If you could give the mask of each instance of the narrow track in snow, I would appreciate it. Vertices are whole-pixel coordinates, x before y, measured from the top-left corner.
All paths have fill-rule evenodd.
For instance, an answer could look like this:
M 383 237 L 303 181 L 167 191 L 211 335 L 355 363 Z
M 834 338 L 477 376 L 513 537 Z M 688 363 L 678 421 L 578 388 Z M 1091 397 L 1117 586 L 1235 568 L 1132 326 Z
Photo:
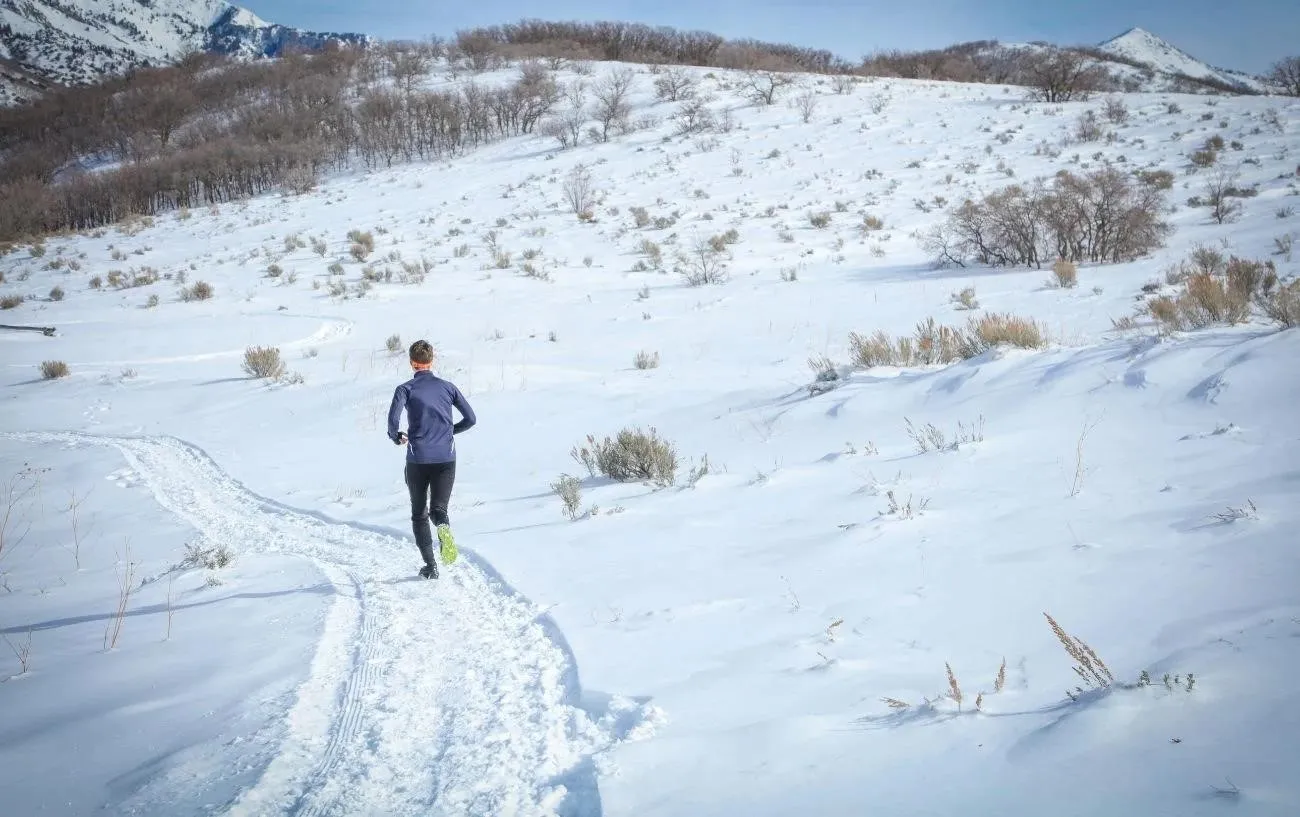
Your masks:
M 397 537 L 290 509 L 248 491 L 197 448 L 172 438 L 120 438 L 57 434 L 23 434 L 25 439 L 72 445 L 95 444 L 116 446 L 163 506 L 192 525 L 205 537 L 241 552 L 289 553 L 313 560 L 337 589 L 313 663 L 286 720 L 284 740 L 257 780 L 221 811 L 231 815 L 552 815 L 595 817 L 602 813 L 592 757 L 618 740 L 604 721 L 594 722 L 581 707 L 572 657 L 550 635 L 535 606 L 496 579 L 468 553 L 433 583 L 411 577 L 415 547 Z

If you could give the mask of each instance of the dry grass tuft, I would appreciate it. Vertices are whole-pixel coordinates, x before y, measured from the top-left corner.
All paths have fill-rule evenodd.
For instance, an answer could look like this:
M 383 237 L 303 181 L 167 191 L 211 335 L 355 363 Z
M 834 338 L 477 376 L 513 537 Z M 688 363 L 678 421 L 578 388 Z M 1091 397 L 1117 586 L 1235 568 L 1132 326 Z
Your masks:
M 1006 345 L 1028 349 L 1042 348 L 1046 343 L 1045 333 L 1042 327 L 1035 321 L 1005 313 L 991 313 L 970 321 L 967 332 L 973 353 L 964 356 L 971 357 L 995 346 Z
M 1080 638 L 1067 634 L 1049 613 L 1043 612 L 1052 630 L 1067 653 L 1075 662 L 1073 669 L 1089 688 L 1108 688 L 1114 681 L 1113 674 L 1090 646 Z M 1068 693 L 1072 699 L 1077 696 L 1072 693 Z M 1077 691 L 1082 691 L 1080 687 Z

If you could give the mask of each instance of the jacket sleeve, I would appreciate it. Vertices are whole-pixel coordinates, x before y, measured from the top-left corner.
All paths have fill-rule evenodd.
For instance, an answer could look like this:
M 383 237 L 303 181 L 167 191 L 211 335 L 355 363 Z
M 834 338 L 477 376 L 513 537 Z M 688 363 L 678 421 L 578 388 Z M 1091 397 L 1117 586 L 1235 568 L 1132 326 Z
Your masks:
M 387 436 L 394 442 L 398 441 L 399 426 L 402 412 L 407 402 L 408 394 L 406 384 L 396 387 L 388 413 Z
M 458 434 L 471 428 L 476 424 L 476 416 L 472 408 L 459 389 L 453 386 L 452 400 L 455 407 L 462 414 L 462 419 L 454 424 L 453 429 L 453 434 Z

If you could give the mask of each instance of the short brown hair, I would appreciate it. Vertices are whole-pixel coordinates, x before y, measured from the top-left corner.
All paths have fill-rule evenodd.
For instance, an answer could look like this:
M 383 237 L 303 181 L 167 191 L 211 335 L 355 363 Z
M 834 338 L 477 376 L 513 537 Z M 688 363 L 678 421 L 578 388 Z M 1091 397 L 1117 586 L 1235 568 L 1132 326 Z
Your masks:
M 434 354 L 431 344 L 425 340 L 419 340 L 410 345 L 409 351 L 409 357 L 412 362 L 422 364 L 430 364 L 433 362 Z

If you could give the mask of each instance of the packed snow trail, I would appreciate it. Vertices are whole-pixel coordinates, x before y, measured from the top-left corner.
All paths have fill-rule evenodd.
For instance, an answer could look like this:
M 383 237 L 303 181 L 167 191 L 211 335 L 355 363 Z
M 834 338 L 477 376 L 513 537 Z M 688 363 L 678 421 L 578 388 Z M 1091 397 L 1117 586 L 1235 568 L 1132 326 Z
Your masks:
M 567 652 L 550 638 L 536 608 L 486 573 L 469 553 L 434 583 L 412 578 L 417 554 L 410 543 L 353 525 L 325 521 L 257 496 L 228 476 L 201 450 L 170 438 L 110 438 L 41 434 L 25 438 L 70 445 L 109 444 L 118 447 L 164 507 L 191 523 L 210 544 L 224 543 L 237 552 L 286 552 L 314 560 L 337 590 L 310 673 L 288 715 L 284 740 L 258 780 L 223 811 L 232 815 L 539 815 L 597 816 L 602 811 L 591 757 L 616 741 L 603 716 L 597 724 L 579 707 L 576 668 Z

